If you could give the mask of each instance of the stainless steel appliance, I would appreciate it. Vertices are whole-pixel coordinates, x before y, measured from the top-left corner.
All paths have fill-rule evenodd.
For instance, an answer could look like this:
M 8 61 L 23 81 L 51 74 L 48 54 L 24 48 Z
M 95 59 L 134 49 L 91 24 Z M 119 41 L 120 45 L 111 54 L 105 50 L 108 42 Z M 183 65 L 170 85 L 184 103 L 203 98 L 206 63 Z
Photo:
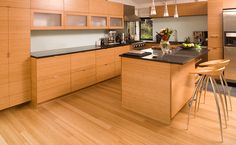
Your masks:
M 236 9 L 225 9 L 227 10 L 223 10 L 223 31 L 224 37 L 223 41 L 224 47 L 224 58 L 226 59 L 230 59 L 231 61 L 229 65 L 227 67 L 225 73 L 225 75 L 228 80 L 228 81 L 233 82 L 235 83 L 236 81 L 236 24 Z

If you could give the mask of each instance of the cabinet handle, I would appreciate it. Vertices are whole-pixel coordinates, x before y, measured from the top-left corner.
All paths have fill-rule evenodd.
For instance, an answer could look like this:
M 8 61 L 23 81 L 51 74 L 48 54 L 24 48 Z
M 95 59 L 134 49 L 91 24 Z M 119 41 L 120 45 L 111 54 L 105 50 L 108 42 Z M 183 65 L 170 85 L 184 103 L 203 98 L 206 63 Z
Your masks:
M 87 70 L 85 69 L 82 70 L 83 72 Z
M 106 67 L 108 64 L 105 64 Z
M 218 38 L 220 36 L 216 35 L 212 35 L 209 37 L 214 38 Z

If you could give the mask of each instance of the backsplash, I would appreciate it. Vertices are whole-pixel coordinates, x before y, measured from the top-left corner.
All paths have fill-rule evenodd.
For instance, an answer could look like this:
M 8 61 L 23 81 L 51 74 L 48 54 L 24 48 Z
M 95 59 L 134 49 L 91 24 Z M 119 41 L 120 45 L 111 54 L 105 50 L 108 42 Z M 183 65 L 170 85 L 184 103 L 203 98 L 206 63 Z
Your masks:
M 193 31 L 208 31 L 208 27 L 207 16 L 190 16 L 186 17 L 180 17 L 176 19 L 172 17 L 170 18 L 157 18 L 157 19 L 153 21 L 153 31 L 154 41 L 155 39 L 156 32 L 158 32 L 163 28 L 170 28 L 174 30 L 177 30 L 177 35 L 178 41 L 184 41 L 186 37 L 190 37 L 192 41 L 193 39 Z M 173 34 L 172 37 L 171 36 L 170 41 L 174 41 L 174 39 Z
M 46 50 L 50 50 L 64 48 L 74 47 L 91 45 L 95 45 L 95 42 L 100 39 L 98 38 L 104 37 L 105 31 L 106 30 L 67 30 L 59 31 L 61 30 L 58 30 L 54 31 L 32 31 L 31 34 L 31 52 L 41 51 Z

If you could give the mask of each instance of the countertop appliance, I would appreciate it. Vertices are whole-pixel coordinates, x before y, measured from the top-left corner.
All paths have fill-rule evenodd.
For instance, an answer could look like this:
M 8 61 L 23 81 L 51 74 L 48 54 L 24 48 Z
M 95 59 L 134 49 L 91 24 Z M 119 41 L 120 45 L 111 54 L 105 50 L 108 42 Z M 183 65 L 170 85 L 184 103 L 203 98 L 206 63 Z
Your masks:
M 236 83 L 236 24 L 236 9 L 227 9 L 223 10 L 223 35 L 224 53 L 224 59 L 230 59 L 231 61 L 229 65 L 227 67 L 225 73 L 225 75 L 228 81 L 231 82 Z

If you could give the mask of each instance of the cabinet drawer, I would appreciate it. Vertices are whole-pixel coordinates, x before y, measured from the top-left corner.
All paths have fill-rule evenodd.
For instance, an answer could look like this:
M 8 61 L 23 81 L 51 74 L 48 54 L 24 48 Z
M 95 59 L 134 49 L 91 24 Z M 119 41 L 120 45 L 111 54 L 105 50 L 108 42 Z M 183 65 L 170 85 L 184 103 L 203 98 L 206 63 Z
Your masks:
M 105 49 L 96 51 L 96 65 L 102 65 L 110 63 L 113 63 L 114 61 L 114 48 L 108 48 L 110 49 Z
M 115 49 L 115 61 L 121 61 L 121 59 L 119 55 L 120 55 L 129 51 L 130 50 L 130 46 L 125 46 L 121 47 L 117 47 L 113 49 Z
M 70 74 L 70 56 L 68 55 L 63 55 L 65 56 L 60 56 L 45 58 L 35 60 L 37 61 L 37 80 L 43 80 L 48 79 L 55 76 L 55 75 L 57 76 L 66 73 Z
M 116 61 L 115 64 L 115 76 L 117 76 L 121 75 L 121 61 Z
M 114 62 L 112 63 L 101 65 L 96 67 L 97 72 L 96 75 L 97 82 L 100 82 L 111 78 L 115 76 L 115 64 Z
M 72 72 L 76 72 L 81 70 L 82 69 L 92 66 L 96 65 L 95 64 L 95 51 L 90 51 L 92 52 L 88 52 L 73 54 L 71 56 L 71 68 Z
M 45 80 L 41 80 L 37 82 L 37 103 L 40 103 L 57 97 L 61 96 L 70 92 L 71 91 L 70 84 L 70 74 L 64 74 L 60 75 L 56 75 L 52 77 Z
M 48 10 L 63 10 L 63 0 L 31 0 L 31 8 L 33 9 Z
M 91 66 L 85 69 L 74 72 L 72 72 L 71 77 L 71 81 L 72 91 L 75 91 L 80 89 L 92 85 L 96 83 L 96 72 L 95 65 L 93 66 Z
M 209 50 L 208 55 L 208 60 L 222 59 L 223 57 L 223 51 L 222 47 L 210 47 L 209 45 L 208 50 Z

